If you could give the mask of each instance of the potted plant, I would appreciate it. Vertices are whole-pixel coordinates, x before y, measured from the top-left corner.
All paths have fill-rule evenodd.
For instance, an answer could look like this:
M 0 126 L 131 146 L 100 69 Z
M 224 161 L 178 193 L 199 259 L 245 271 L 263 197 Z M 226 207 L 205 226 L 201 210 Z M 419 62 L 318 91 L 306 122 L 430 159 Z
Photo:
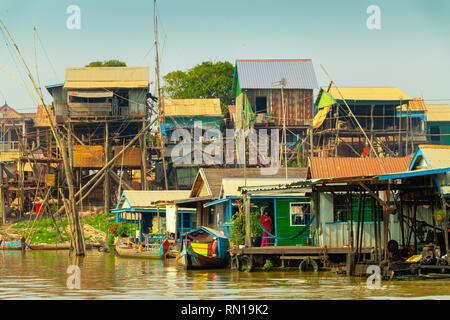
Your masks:
M 258 211 L 254 210 L 251 215 L 251 238 L 252 246 L 255 247 L 260 247 L 262 242 L 262 231 L 260 225 L 259 226 L 260 220 L 260 216 Z
M 245 236 L 245 214 L 244 214 L 242 206 L 240 206 L 238 212 L 236 212 L 233 216 L 232 220 L 233 224 L 231 235 L 232 240 L 231 241 L 233 246 L 238 247 L 244 244 Z

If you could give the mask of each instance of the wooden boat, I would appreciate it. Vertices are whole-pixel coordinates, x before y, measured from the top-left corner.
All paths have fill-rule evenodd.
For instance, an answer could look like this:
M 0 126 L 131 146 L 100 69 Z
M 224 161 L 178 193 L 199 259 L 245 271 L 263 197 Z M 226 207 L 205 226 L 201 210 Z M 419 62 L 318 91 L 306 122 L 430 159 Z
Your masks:
M 22 250 L 22 247 L 20 239 L 19 241 L 11 242 L 2 242 L 2 244 L 0 246 L 0 250 Z M 26 247 L 30 248 L 30 247 L 27 243 L 25 247 L 26 249 Z
M 175 258 L 175 254 L 170 250 L 170 246 L 169 241 L 165 240 L 163 244 L 159 245 L 152 246 L 149 250 L 144 250 L 142 251 L 136 248 L 118 245 L 117 244 L 114 248 L 118 256 L 126 258 L 154 259 L 163 259 L 165 254 L 167 258 Z
M 206 227 L 200 227 L 185 234 L 180 240 L 180 248 L 176 258 L 178 263 L 187 269 L 200 269 L 219 268 L 227 266 L 229 259 L 229 242 L 222 232 Z M 213 241 L 217 240 L 217 245 L 213 253 Z

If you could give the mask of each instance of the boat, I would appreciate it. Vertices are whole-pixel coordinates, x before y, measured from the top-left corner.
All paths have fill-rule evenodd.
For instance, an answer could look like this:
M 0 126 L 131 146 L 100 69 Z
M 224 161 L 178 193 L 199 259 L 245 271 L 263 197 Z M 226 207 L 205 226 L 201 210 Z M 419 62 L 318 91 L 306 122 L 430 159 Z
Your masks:
M 203 226 L 185 233 L 180 240 L 180 247 L 176 257 L 177 263 L 187 269 L 208 269 L 226 267 L 229 261 L 229 240 L 222 232 Z M 212 243 L 217 240 L 217 245 Z
M 117 244 L 114 248 L 119 257 L 129 258 L 152 259 L 163 259 L 164 257 L 169 258 L 175 258 L 175 254 L 170 248 L 170 244 L 168 240 L 166 240 L 160 245 L 155 245 L 146 250 L 139 250 L 138 248 L 125 246 L 126 245 L 121 245 Z
M 22 250 L 22 244 L 20 240 L 12 242 L 2 242 L 0 246 L 0 250 Z M 28 246 L 28 248 L 32 249 L 26 242 L 25 244 L 25 250 Z

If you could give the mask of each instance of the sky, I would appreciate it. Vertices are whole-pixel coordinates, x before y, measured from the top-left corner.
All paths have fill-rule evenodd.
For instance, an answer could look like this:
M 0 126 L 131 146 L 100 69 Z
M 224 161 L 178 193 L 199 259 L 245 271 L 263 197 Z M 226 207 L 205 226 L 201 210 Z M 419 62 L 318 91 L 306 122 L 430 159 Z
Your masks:
M 176 70 L 186 70 L 204 61 L 228 61 L 234 64 L 236 59 L 312 58 L 319 86 L 327 86 L 330 80 L 321 67 L 325 69 L 337 86 L 396 86 L 412 97 L 424 97 L 427 103 L 450 103 L 449 75 L 450 67 L 450 1 L 446 0 L 318 0 L 314 1 L 298 0 L 157 0 L 157 7 L 161 76 Z M 155 60 L 152 0 L 0 0 L 0 18 L 9 30 L 34 76 L 40 80 L 41 87 L 64 82 L 65 69 L 69 67 L 82 67 L 92 61 L 116 59 L 126 62 L 128 66 L 150 66 L 150 82 L 155 82 Z M 0 33 L 0 106 L 5 102 L 20 112 L 36 112 L 36 103 L 18 81 L 32 93 L 32 85 L 15 51 L 7 45 L 5 32 Z M 68 29 L 67 19 L 72 22 L 73 13 L 66 13 L 71 4 L 80 8 L 80 29 Z M 378 6 L 380 15 L 375 17 L 373 11 L 366 12 L 371 5 Z M 367 24 L 369 19 L 369 24 L 378 23 L 379 29 L 370 29 Z M 44 89 L 45 102 L 51 103 L 51 98 Z

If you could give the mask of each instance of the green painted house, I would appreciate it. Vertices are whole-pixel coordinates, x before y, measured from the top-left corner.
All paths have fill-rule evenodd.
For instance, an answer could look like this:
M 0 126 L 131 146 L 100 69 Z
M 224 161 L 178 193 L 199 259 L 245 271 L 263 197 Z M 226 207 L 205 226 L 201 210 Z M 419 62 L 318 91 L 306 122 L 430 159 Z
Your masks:
M 429 144 L 435 144 L 450 145 L 450 105 L 446 104 L 427 104 L 427 139 Z

